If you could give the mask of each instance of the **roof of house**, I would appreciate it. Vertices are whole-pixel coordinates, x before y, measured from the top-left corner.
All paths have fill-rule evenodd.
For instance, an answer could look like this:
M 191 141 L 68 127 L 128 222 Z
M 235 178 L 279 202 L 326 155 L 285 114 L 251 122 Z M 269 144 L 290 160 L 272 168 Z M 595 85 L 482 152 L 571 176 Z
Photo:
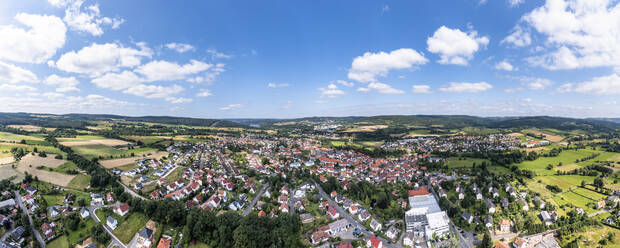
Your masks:
M 157 248 L 169 248 L 172 240 L 167 238 L 161 238 L 157 246 Z
M 422 186 L 418 189 L 414 190 L 409 190 L 408 193 L 409 196 L 417 196 L 426 195 L 430 194 L 426 187 L 427 186 Z
M 150 229 L 145 227 L 146 228 L 144 228 L 140 231 L 139 236 L 146 239 L 150 239 L 151 238 L 153 234 L 153 230 Z

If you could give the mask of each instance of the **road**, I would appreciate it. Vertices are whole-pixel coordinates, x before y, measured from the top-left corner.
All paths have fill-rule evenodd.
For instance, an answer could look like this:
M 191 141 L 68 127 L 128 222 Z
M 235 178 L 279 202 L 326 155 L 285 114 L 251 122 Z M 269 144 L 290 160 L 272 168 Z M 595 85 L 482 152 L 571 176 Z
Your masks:
M 242 214 L 243 216 L 247 216 L 251 211 L 258 200 L 263 193 L 264 191 L 268 186 L 268 184 L 263 184 L 262 188 L 259 190 L 258 195 L 257 193 L 252 201 L 246 208 Z
M 111 207 L 116 205 L 105 205 L 103 206 L 88 206 L 86 207 L 89 212 L 90 216 L 96 221 L 99 223 L 101 223 L 105 231 L 109 233 L 112 238 L 112 240 L 108 248 L 114 247 L 114 246 L 123 248 L 127 248 L 112 232 L 112 230 L 105 224 L 107 223 L 102 223 L 100 219 L 98 217 L 95 212 L 98 208 L 105 207 Z
M 166 173 L 159 178 L 164 178 L 166 177 L 179 167 L 180 166 L 175 166 Z M 156 182 L 158 180 L 152 180 L 150 181 L 142 184 L 144 185 L 145 185 L 145 186 Z
M 601 210 L 599 211 L 598 211 L 594 213 L 588 214 L 588 217 L 592 217 L 597 215 L 600 214 L 607 212 L 609 212 L 609 210 Z
M 294 214 L 295 212 L 295 208 L 294 206 L 295 200 L 293 196 L 294 194 L 294 189 L 291 188 L 290 192 L 289 193 L 288 203 L 287 203 L 289 207 L 289 214 Z
M 142 200 L 147 200 L 146 198 L 138 194 L 128 187 L 121 182 L 118 183 L 120 184 L 124 187 L 125 191 L 126 192 L 127 192 L 133 196 L 134 197 L 136 197 Z
M 351 216 L 345 211 L 328 196 L 320 186 L 318 183 L 314 182 L 315 185 L 322 197 L 328 200 L 331 205 L 338 211 L 340 215 L 349 221 L 353 226 L 353 228 L 359 228 L 362 232 L 364 234 L 369 238 L 373 235 L 374 235 L 374 233 L 369 231 L 361 224 L 354 218 Z M 386 240 L 379 236 L 375 236 L 378 238 L 383 242 L 383 247 L 387 247 L 388 248 L 393 247 L 397 247 L 390 243 Z
M 39 243 L 40 247 L 44 248 L 46 247 L 46 243 L 45 242 L 38 231 L 35 228 L 33 224 L 32 218 L 23 202 L 20 193 L 19 195 L 19 191 L 15 191 L 14 193 L 15 195 L 15 199 L 18 203 L 24 214 L 28 215 L 29 222 L 31 229 L 32 233 L 34 233 L 36 238 Z

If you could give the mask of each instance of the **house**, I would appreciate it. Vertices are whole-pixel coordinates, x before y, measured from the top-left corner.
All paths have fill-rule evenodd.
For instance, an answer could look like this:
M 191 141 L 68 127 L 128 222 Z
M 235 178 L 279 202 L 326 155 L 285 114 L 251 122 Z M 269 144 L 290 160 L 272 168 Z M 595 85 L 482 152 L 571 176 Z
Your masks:
M 111 229 L 113 230 L 117 227 L 118 223 L 116 219 L 115 219 L 111 216 L 107 216 L 106 221 L 107 226 Z
M 43 236 L 44 234 L 46 240 L 50 240 L 54 238 L 55 236 L 55 234 L 52 227 L 49 223 L 43 223 L 41 227 L 41 231 L 43 232 Z
M 533 199 L 533 201 L 534 205 L 535 205 L 540 209 L 545 209 L 546 204 L 545 203 L 540 196 L 535 196 Z
M 25 231 L 25 228 L 21 226 L 16 227 L 14 230 L 10 235 L 13 240 L 19 240 L 23 235 Z
M 371 219 L 370 225 L 371 229 L 375 231 L 376 233 L 376 231 L 380 231 L 382 228 L 382 224 L 375 219 L 373 219 L 375 218 Z
M 510 220 L 506 219 L 502 219 L 499 224 L 500 228 L 499 232 L 500 231 L 502 233 L 506 233 L 510 232 L 511 227 L 511 223 Z
M 284 213 L 288 213 L 289 212 L 289 208 L 288 204 L 284 203 L 282 203 L 279 208 L 279 212 L 280 211 Z
M 362 210 L 358 215 L 358 217 L 361 222 L 365 222 L 367 220 L 371 217 L 370 213 L 366 210 Z
M 327 212 L 328 214 L 329 219 L 336 219 L 340 217 L 339 214 L 339 213 L 335 208 L 330 205 Z
M 506 198 L 502 198 L 500 201 L 503 209 L 505 210 L 508 209 L 509 205 L 509 200 Z
M 18 247 L 4 241 L 0 241 L 0 248 L 18 248 Z
M 121 216 L 125 216 L 128 212 L 130 208 L 130 206 L 126 203 L 123 204 L 119 206 L 115 206 L 113 209 L 113 212 Z
M 346 219 L 342 219 L 328 224 L 329 228 L 326 232 L 332 236 L 335 236 L 340 233 L 344 231 L 345 231 L 353 225 Z
M 403 244 L 407 246 L 412 247 L 414 246 L 415 238 L 415 234 L 412 232 L 406 232 L 403 239 Z
M 529 205 L 527 201 L 523 198 L 519 198 L 519 202 L 521 202 L 522 206 L 522 210 L 527 211 L 529 211 Z
M 460 188 L 458 192 L 458 198 L 459 200 L 463 200 L 465 195 L 464 193 L 465 193 L 463 188 Z
M 0 202 L 0 209 L 9 208 L 11 208 L 15 206 L 16 204 L 15 200 L 11 198 L 12 199 L 10 199 L 3 201 Z
M 618 204 L 620 201 L 620 197 L 619 197 L 615 195 L 612 195 L 607 198 L 607 205 L 611 208 L 615 208 Z
M 89 211 L 85 208 L 82 208 L 80 211 L 80 216 L 84 219 L 89 217 L 90 215 Z
M 311 235 L 311 241 L 313 245 L 316 245 L 320 243 L 328 240 L 330 236 L 329 235 L 328 233 L 322 230 L 318 230 Z
M 400 231 L 400 230 L 396 228 L 392 225 L 393 226 L 390 226 L 386 232 L 386 236 L 394 241 L 397 236 Z
M 513 247 L 516 248 L 523 248 L 527 247 L 527 240 L 524 239 L 520 237 L 516 237 L 513 242 Z
M 162 237 L 159 241 L 157 247 L 158 248 L 170 248 L 170 247 L 172 240 L 170 238 L 166 237 Z
M 337 245 L 334 246 L 334 248 L 353 248 L 352 244 L 351 243 L 351 242 L 340 241 Z
M 28 204 L 29 205 L 35 204 L 34 203 L 34 201 L 35 199 L 33 195 L 26 195 L 24 198 L 24 202 Z
M 28 185 L 24 187 L 24 190 L 30 195 L 34 195 L 37 191 L 36 187 L 29 185 Z
M 349 211 L 352 215 L 356 215 L 358 212 L 358 208 L 357 204 L 351 204 L 348 209 Z
M 606 204 L 605 200 L 600 200 L 602 201 L 598 201 L 596 204 L 597 209 L 601 209 L 605 207 L 606 205 Z
M 495 248 L 509 248 L 511 247 L 507 245 L 507 244 L 500 241 L 498 241 L 494 247 Z
M 313 218 L 312 214 L 306 213 L 300 215 L 300 220 L 301 218 L 302 223 L 310 223 L 314 221 L 314 216 Z
M 368 238 L 367 244 L 366 242 L 367 247 L 372 248 L 382 248 L 383 246 L 382 241 L 379 239 L 374 235 L 369 239 Z
M 153 230 L 146 227 L 145 227 L 139 232 L 138 236 L 137 245 L 138 248 L 147 248 L 151 246 L 152 244 L 153 234 Z
M 486 198 L 488 199 L 485 199 L 485 203 L 489 214 L 490 212 L 492 215 L 496 211 L 494 202 L 490 199 Z
M 492 197 L 495 198 L 499 197 L 499 190 L 497 188 L 493 188 L 491 191 Z
M 60 213 L 60 212 L 57 208 L 56 206 L 51 206 L 53 207 L 50 207 L 49 211 L 49 215 L 52 219 L 53 218 L 57 217 Z
M 491 227 L 492 229 L 493 224 L 493 220 L 491 215 L 486 215 L 484 221 L 486 227 L 490 229 Z
M 471 224 L 473 220 L 473 216 L 470 214 L 466 212 L 465 211 L 462 215 L 462 217 L 466 222 L 467 220 L 468 224 Z
M 546 211 L 541 211 L 540 213 L 540 217 L 543 222 L 548 226 L 552 225 L 554 220 L 553 219 L 550 213 Z

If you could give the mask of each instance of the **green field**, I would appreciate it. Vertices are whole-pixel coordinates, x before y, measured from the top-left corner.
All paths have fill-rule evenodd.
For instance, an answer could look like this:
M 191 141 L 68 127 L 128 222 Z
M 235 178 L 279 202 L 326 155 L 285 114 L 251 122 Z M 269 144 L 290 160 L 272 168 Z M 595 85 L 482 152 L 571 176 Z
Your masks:
M 120 223 L 119 226 L 112 232 L 124 243 L 129 243 L 136 233 L 142 228 L 143 228 L 148 220 L 147 217 L 140 213 L 131 213 L 124 222 Z
M 583 195 L 579 193 L 576 193 L 572 191 L 568 191 L 560 194 L 552 198 L 559 206 L 567 204 L 570 205 L 577 207 L 583 208 L 588 214 L 596 212 L 597 210 L 592 208 L 591 203 L 594 203 L 594 201 L 586 197 L 590 197 L 587 195 Z
M 562 240 L 560 240 L 560 245 L 565 248 L 569 243 L 578 238 L 580 247 L 598 247 L 601 239 L 608 237 L 611 232 L 615 233 L 615 237 L 612 242 L 608 242 L 602 247 L 620 247 L 620 231 L 616 229 L 603 225 L 599 226 L 595 226 L 589 227 L 586 231 L 574 233 Z
M 57 148 L 50 146 L 24 145 L 26 144 L 9 144 L 3 143 L 5 144 L 0 144 L 0 158 L 13 156 L 10 152 L 11 149 L 15 147 L 21 148 L 28 152 L 32 152 L 34 150 L 35 146 L 39 152 L 43 151 L 49 154 L 60 154 L 64 155 L 65 153 L 61 151 Z
M 65 190 L 63 191 L 62 191 L 57 194 L 42 194 L 43 199 L 46 201 L 48 206 L 59 205 L 64 205 L 64 202 L 63 204 L 65 194 L 70 193 L 74 194 L 76 197 L 73 206 L 77 206 L 78 204 L 77 199 L 82 198 L 86 199 L 86 205 L 90 205 L 91 198 L 89 194 L 81 191 L 73 190 Z
M 121 155 L 127 154 L 126 152 L 109 146 L 99 144 L 97 145 L 89 145 L 75 146 L 71 148 L 78 154 L 90 159 L 95 158 L 102 156 L 105 158 L 109 158 L 111 156 L 117 157 Z
M 598 152 L 590 149 L 581 149 L 579 150 L 566 150 L 561 152 L 558 156 L 554 157 L 541 157 L 533 161 L 524 161 L 515 165 L 521 169 L 534 171 L 538 175 L 551 175 L 555 174 L 555 170 L 547 170 L 546 167 L 550 164 L 554 166 L 558 166 L 561 162 L 563 166 L 564 165 L 572 164 L 576 163 L 576 160 L 584 158 Z
M 91 176 L 89 175 L 82 174 L 78 174 L 77 176 L 70 181 L 67 187 L 70 188 L 80 190 L 84 190 L 90 184 Z
M 58 237 L 47 244 L 46 243 L 46 247 L 51 248 L 68 248 L 69 246 L 69 244 L 66 235 L 61 235 L 63 236 Z
M 68 240 L 69 244 L 74 245 L 78 243 L 81 243 L 82 241 L 90 236 L 92 227 L 98 224 L 96 221 L 91 218 L 88 218 L 85 220 L 80 221 L 79 227 L 77 230 L 73 231 L 69 230 Z
M 97 140 L 108 139 L 106 138 L 101 136 L 91 135 L 77 135 L 76 137 L 72 138 L 59 138 L 57 139 L 59 142 L 63 142 L 80 141 L 84 141 Z
M 490 165 L 491 164 L 489 160 L 485 159 L 473 158 L 465 158 L 461 160 L 457 157 L 452 157 L 447 159 L 446 161 L 446 165 L 450 168 L 470 168 L 475 162 L 477 166 L 478 165 L 482 164 L 482 162 L 486 162 Z

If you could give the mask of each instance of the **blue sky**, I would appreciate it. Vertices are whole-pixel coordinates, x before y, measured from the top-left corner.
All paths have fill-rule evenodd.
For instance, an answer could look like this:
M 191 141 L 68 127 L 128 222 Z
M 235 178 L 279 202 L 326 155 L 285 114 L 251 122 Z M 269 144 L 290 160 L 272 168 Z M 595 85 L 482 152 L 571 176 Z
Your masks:
M 0 112 L 95 113 L 134 115 L 169 115 L 214 118 L 275 118 L 395 114 L 462 114 L 484 116 L 548 115 L 578 117 L 619 117 L 620 71 L 620 4 L 615 0 L 486 0 L 346 1 L 186 1 L 181 3 L 165 1 L 14 0 L 3 1 L 0 18 Z

